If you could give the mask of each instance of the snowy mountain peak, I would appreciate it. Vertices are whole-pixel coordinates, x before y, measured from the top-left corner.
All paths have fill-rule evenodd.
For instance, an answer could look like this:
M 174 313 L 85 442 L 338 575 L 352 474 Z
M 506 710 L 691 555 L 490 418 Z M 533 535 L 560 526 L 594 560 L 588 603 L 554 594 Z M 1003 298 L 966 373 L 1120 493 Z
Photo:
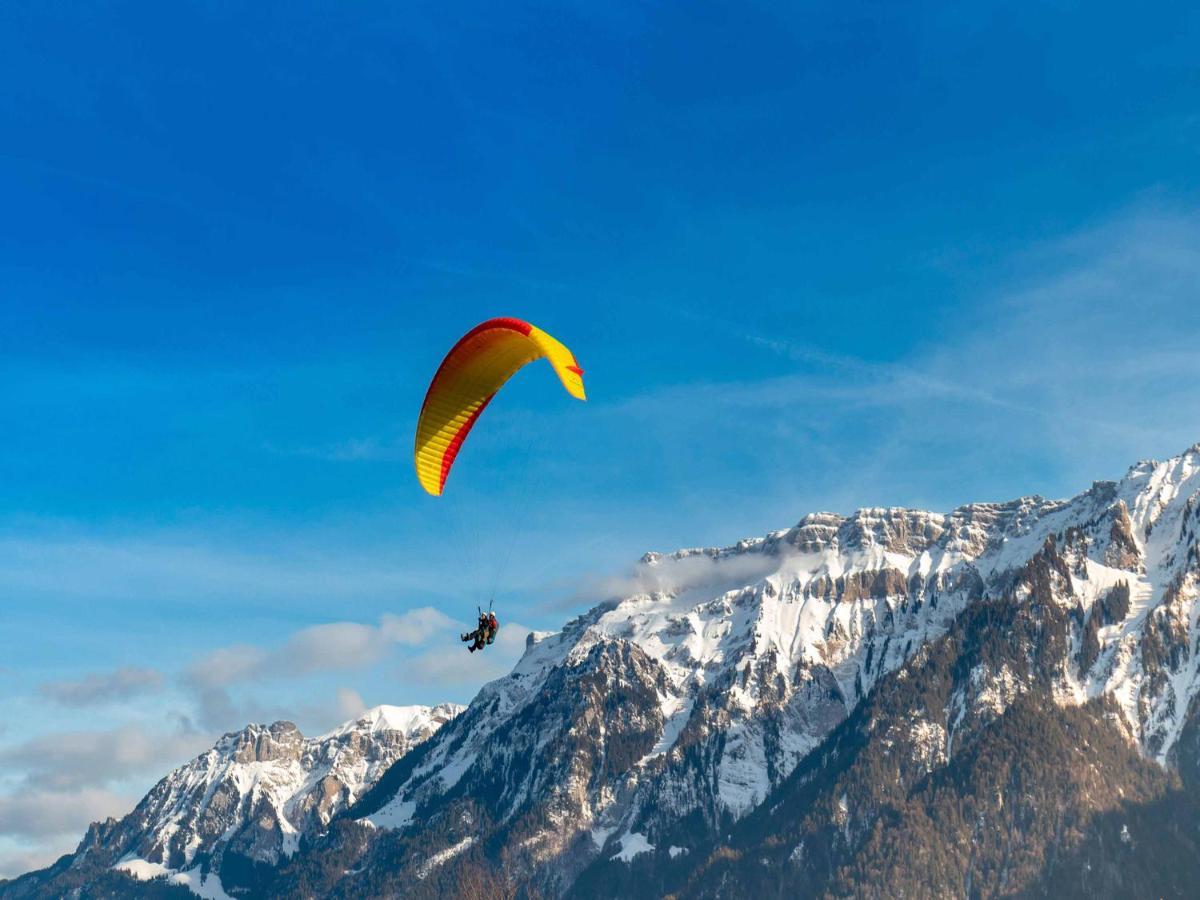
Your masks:
M 223 735 L 214 746 L 214 751 L 239 763 L 266 762 L 294 755 L 304 738 L 295 724 L 285 721 L 278 721 L 269 725 L 252 724 L 241 730 Z
M 98 856 L 111 859 L 114 867 L 138 877 L 164 876 L 194 887 L 200 872 L 232 865 L 271 865 L 297 851 L 302 838 L 316 835 L 340 812 L 364 794 L 392 764 L 464 710 L 453 703 L 434 707 L 379 706 L 317 738 L 306 738 L 292 722 L 280 721 L 269 725 L 253 724 L 222 736 L 212 748 L 164 777 L 126 818 L 93 825 L 76 854 L 76 864 L 94 865 Z
M 431 735 L 442 725 L 460 713 L 464 707 L 457 704 L 440 704 L 434 707 L 420 706 L 402 706 L 380 705 L 367 710 L 355 719 L 341 725 L 317 739 L 322 741 L 351 732 L 375 733 L 381 731 L 392 731 L 401 733 L 416 744 Z

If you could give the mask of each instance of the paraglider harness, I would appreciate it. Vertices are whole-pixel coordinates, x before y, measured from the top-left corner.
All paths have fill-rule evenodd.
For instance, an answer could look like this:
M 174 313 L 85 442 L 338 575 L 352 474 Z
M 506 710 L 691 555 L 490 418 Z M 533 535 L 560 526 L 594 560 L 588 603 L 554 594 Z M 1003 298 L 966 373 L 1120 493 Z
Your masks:
M 463 642 L 474 641 L 467 649 L 472 653 L 478 650 L 482 650 L 485 646 L 493 643 L 499 626 L 497 619 L 489 603 L 489 610 L 485 613 L 480 608 L 477 630 L 460 636 Z

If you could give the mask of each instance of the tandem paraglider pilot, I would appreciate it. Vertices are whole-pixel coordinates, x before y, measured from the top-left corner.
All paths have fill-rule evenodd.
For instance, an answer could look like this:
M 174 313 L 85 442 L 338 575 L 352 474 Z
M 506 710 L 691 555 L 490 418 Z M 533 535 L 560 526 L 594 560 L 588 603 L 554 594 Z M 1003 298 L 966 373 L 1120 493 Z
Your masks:
M 482 650 L 484 646 L 492 644 L 498 631 L 498 620 L 494 613 L 489 610 L 488 612 L 480 612 L 477 630 L 460 636 L 463 642 L 474 641 L 467 649 L 472 653 L 478 650 Z

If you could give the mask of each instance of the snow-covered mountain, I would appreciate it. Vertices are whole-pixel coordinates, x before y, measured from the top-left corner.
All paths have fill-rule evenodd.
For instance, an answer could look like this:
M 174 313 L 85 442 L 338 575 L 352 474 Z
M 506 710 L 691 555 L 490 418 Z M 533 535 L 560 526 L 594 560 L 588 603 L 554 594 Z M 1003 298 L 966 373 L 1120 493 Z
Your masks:
M 445 704 L 437 706 L 378 706 L 326 734 L 308 739 L 290 722 L 256 725 L 223 736 L 214 747 L 164 777 L 126 817 L 92 825 L 75 855 L 74 866 L 91 865 L 97 855 L 118 870 L 142 879 L 166 876 L 173 882 L 212 894 L 218 874 L 227 881 L 252 880 L 255 867 L 272 867 L 298 850 L 303 839 L 313 837 L 327 827 L 331 819 L 358 799 L 392 764 L 463 711 L 461 705 Z
M 527 652 L 510 675 L 485 687 L 464 715 L 384 780 L 353 812 L 374 828 L 396 830 L 399 845 L 465 855 L 479 833 L 503 832 L 509 873 L 560 893 L 592 861 L 656 851 L 684 855 L 699 836 L 714 835 L 762 803 L 883 678 L 948 629 L 964 610 L 992 598 L 1011 597 L 1028 604 L 1058 604 L 1070 620 L 1068 644 L 1054 677 L 1055 698 L 1064 705 L 1104 695 L 1114 698 L 1127 739 L 1160 763 L 1168 761 L 1196 691 L 1200 508 L 1199 445 L 1170 461 L 1138 463 L 1118 482 L 1100 482 L 1068 501 L 1035 498 L 963 506 L 947 514 L 905 509 L 863 509 L 847 517 L 825 513 L 806 516 L 796 527 L 730 547 L 645 557 L 643 579 L 662 586 L 595 609 L 553 634 L 531 636 Z M 971 701 L 997 716 L 1026 687 L 1011 665 L 977 670 Z M 949 753 L 955 724 L 927 722 L 922 743 L 933 762 Z M 436 834 L 444 846 L 423 846 Z
M 792 528 L 723 548 L 646 555 L 627 596 L 598 606 L 555 633 L 531 634 L 524 656 L 509 675 L 485 686 L 466 710 L 388 768 L 368 790 L 345 790 L 346 811 L 330 820 L 313 801 L 273 803 L 295 832 L 314 835 L 295 855 L 283 828 L 237 832 L 237 860 L 280 860 L 267 877 L 221 867 L 225 887 L 262 896 L 430 896 L 477 893 L 470 885 L 555 896 L 669 893 L 725 896 L 762 878 L 808 893 L 854 891 L 886 861 L 906 858 L 883 845 L 887 822 L 927 822 L 950 830 L 927 846 L 950 862 L 909 892 L 962 893 L 1031 889 L 1045 861 L 1021 841 L 1085 846 L 1096 815 L 1134 801 L 1159 802 L 1178 777 L 1200 779 L 1200 444 L 1167 461 L 1138 463 L 1118 482 L 1097 482 L 1073 499 L 971 504 L 946 513 L 891 508 L 808 515 Z M 188 866 L 187 848 L 207 834 L 197 805 L 187 806 L 147 843 L 122 843 L 122 853 L 178 869 Z M 994 749 L 1000 738 L 1092 763 L 1038 774 L 1038 791 L 1004 784 L 999 768 L 1021 761 L 1021 752 Z M 1019 816 L 1003 842 L 984 853 L 987 816 Z M 1030 826 L 1047 809 L 1070 809 L 1072 817 Z M 139 808 L 176 809 L 152 793 Z M 938 783 L 937 805 L 920 793 Z M 723 880 L 693 878 L 720 869 Z M 297 788 L 286 796 L 322 796 Z

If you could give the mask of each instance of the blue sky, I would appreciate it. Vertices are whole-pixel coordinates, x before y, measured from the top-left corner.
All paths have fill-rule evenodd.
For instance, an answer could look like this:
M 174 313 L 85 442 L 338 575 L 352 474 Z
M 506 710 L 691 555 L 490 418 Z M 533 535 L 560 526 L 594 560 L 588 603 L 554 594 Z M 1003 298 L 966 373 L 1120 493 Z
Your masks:
M 1200 18 L 1193 4 L 855 4 L 562 4 L 406 4 L 4 4 L 0 23 L 0 659 L 0 876 L 72 847 L 89 818 L 121 813 L 164 770 L 247 718 L 289 717 L 315 732 L 370 704 L 465 700 L 513 661 L 527 628 L 555 628 L 647 550 L 719 544 L 792 524 L 807 511 L 877 505 L 951 506 L 1032 492 L 1063 496 L 1200 440 Z M 425 497 L 410 470 L 414 419 L 431 371 L 460 332 L 493 314 L 524 316 L 568 343 L 586 368 L 590 403 L 571 404 L 543 365 L 521 373 L 474 432 L 441 502 Z M 453 633 L 494 590 L 508 629 L 487 659 L 458 660 Z

